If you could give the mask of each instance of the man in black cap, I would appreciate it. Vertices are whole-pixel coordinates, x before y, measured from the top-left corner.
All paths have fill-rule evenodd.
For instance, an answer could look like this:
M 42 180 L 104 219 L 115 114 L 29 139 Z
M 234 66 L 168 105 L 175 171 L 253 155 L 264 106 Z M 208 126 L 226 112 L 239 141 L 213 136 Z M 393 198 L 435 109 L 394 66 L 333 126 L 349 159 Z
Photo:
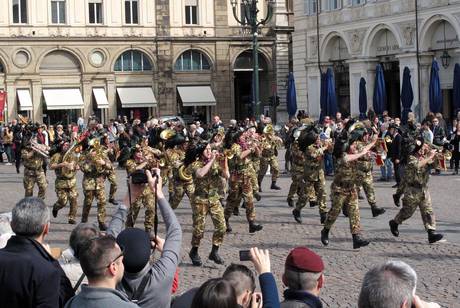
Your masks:
M 289 288 L 284 291 L 284 296 L 285 300 L 280 304 L 281 308 L 323 308 L 322 303 L 319 297 L 320 291 L 324 284 L 324 277 L 323 273 L 324 269 L 324 263 L 319 255 L 305 247 L 297 247 L 291 251 L 286 259 L 284 273 L 282 277 L 283 283 Z

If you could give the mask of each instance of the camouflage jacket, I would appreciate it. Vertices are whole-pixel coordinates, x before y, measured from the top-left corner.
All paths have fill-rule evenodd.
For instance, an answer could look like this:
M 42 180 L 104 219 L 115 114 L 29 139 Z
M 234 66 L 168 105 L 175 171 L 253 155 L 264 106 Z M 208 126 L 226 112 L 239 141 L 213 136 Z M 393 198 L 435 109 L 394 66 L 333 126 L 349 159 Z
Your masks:
M 79 163 L 80 170 L 84 173 L 83 183 L 82 184 L 84 190 L 94 190 L 105 189 L 105 178 L 106 174 L 112 170 L 112 165 L 106 154 L 103 158 L 105 162 L 105 165 L 100 165 L 94 162 L 89 153 L 85 153 L 80 156 Z
M 194 181 L 195 187 L 195 191 L 194 195 L 197 201 L 206 202 L 206 200 L 213 202 L 218 202 L 222 196 L 220 195 L 221 187 L 221 177 L 223 176 L 222 169 L 219 165 L 218 161 L 214 161 L 213 164 L 208 172 L 204 177 L 200 178 L 195 175 L 198 169 L 202 168 L 206 165 L 202 160 L 198 160 L 191 164 L 190 172 L 192 173 Z
M 269 134 L 264 134 L 261 142 L 262 150 L 262 157 L 267 158 L 277 155 L 277 151 L 278 147 L 280 147 L 282 143 L 275 135 Z
M 232 159 L 228 161 L 230 174 L 231 173 L 236 173 L 248 175 L 253 169 L 248 167 L 251 163 L 251 155 L 246 156 L 245 158 L 241 158 L 241 155 L 243 151 L 241 146 L 240 145 L 236 143 L 232 145 L 231 150 L 233 157 Z
M 22 157 L 24 167 L 27 169 L 35 171 L 43 171 L 43 166 L 44 158 L 30 148 L 26 147 L 28 148 L 23 148 L 21 151 L 21 159 Z M 29 157 L 28 157 L 31 153 L 32 155 L 33 156 Z
M 361 172 L 366 173 L 372 171 L 373 166 L 372 163 L 372 158 L 370 154 L 371 153 L 368 153 L 360 158 L 356 161 L 357 169 L 358 172 Z M 366 143 L 362 142 L 358 142 L 357 144 L 357 148 L 358 152 L 362 152 L 363 150 L 367 145 Z
M 55 186 L 56 189 L 67 189 L 72 188 L 76 186 L 76 169 L 72 170 L 65 168 L 56 168 L 54 170 L 56 175 Z M 58 164 L 62 163 L 64 155 L 63 153 L 57 153 L 52 156 L 50 161 L 50 165 Z M 74 162 L 76 167 L 78 163 L 78 159 L 74 156 L 70 156 L 67 160 L 67 162 Z
M 408 187 L 419 188 L 426 188 L 429 179 L 429 175 L 431 166 L 428 164 L 422 167 L 419 167 L 419 160 L 416 156 L 410 155 L 408 158 L 408 162 L 405 168 L 405 175 L 404 173 L 405 182 Z
M 323 149 L 319 148 L 314 144 L 311 144 L 306 150 L 304 155 L 305 159 L 304 170 L 304 175 L 307 180 L 311 181 L 315 181 L 319 180 L 320 175 L 323 171 L 322 166 L 323 159 L 324 157 L 324 153 Z
M 303 152 L 299 149 L 299 146 L 297 142 L 295 142 L 291 144 L 291 151 L 292 171 L 295 172 L 304 172 L 305 157 Z
M 128 175 L 130 175 L 134 172 L 136 171 L 137 166 L 138 166 L 143 163 L 141 162 L 137 162 L 133 159 L 129 159 L 126 163 L 126 165 L 125 165 Z M 155 168 L 156 166 L 152 164 L 148 163 L 143 169 L 147 169 L 149 170 Z
M 344 155 L 336 160 L 336 165 L 334 178 L 333 182 L 333 186 L 342 188 L 347 189 L 352 189 L 356 188 L 357 178 L 356 165 L 356 161 L 348 162 L 345 161 Z

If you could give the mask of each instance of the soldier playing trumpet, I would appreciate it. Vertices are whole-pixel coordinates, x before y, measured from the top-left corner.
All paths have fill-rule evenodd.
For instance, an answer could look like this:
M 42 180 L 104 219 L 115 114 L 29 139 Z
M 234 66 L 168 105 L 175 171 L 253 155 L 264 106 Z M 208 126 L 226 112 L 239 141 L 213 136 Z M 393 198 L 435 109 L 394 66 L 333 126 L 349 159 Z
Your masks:
M 21 151 L 21 158 L 23 162 L 24 168 L 24 177 L 23 181 L 25 192 L 25 197 L 29 197 L 33 195 L 33 190 L 36 183 L 38 187 L 38 195 L 41 199 L 45 199 L 45 195 L 47 186 L 47 181 L 45 173 L 43 168 L 46 152 L 40 148 L 36 141 L 35 137 L 29 137 L 31 138 L 26 140 L 27 136 L 23 142 L 23 147 Z

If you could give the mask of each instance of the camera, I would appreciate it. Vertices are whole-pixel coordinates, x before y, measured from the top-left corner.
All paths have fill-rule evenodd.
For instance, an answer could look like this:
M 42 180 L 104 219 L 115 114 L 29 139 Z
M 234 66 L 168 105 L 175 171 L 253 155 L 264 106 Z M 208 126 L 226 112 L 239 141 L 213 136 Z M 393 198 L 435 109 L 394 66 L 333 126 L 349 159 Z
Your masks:
M 240 261 L 250 261 L 251 259 L 250 251 L 248 250 L 241 250 L 240 249 L 239 254 Z
M 140 169 L 142 170 L 137 170 L 132 173 L 131 176 L 131 180 L 132 184 L 144 184 L 148 183 L 148 179 L 144 169 Z

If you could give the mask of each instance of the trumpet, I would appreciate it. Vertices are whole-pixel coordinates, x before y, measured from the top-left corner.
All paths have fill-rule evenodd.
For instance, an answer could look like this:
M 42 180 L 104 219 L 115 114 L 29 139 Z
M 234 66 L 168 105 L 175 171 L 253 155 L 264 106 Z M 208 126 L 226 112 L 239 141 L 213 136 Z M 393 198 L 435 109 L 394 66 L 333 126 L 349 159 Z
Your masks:
M 46 159 L 49 159 L 49 153 L 48 148 L 47 146 L 43 144 L 39 144 L 36 140 L 31 140 L 30 145 L 32 150 Z

